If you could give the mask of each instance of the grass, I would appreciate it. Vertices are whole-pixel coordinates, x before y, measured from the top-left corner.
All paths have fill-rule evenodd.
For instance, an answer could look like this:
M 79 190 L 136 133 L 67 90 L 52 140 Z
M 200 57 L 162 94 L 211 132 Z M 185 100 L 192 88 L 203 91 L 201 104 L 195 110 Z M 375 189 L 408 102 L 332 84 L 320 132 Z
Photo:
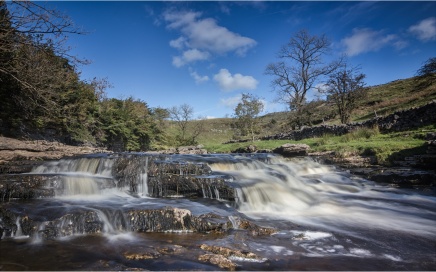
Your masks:
M 422 136 L 428 132 L 436 132 L 436 126 L 433 125 L 417 130 L 403 132 L 399 133 L 381 134 L 377 128 L 371 129 L 359 129 L 349 134 L 339 136 L 325 135 L 322 137 L 305 139 L 300 141 L 282 140 L 259 141 L 251 142 L 226 144 L 214 144 L 204 145 L 209 152 L 222 153 L 228 153 L 233 150 L 253 144 L 259 149 L 273 149 L 287 143 L 300 143 L 309 145 L 311 148 L 311 152 L 315 152 L 334 151 L 338 157 L 344 157 L 352 155 L 371 156 L 375 156 L 379 164 L 385 165 L 389 165 L 394 161 L 403 159 L 406 157 L 425 152 L 425 140 Z

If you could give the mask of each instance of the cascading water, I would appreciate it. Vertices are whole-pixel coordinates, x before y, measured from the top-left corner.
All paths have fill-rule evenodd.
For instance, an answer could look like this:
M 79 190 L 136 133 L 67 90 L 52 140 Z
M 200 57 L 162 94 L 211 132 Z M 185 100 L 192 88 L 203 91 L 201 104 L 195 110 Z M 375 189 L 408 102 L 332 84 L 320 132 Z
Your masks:
M 295 223 L 313 226 L 322 226 L 335 230 L 349 230 L 349 227 L 368 228 L 402 231 L 419 235 L 436 237 L 436 231 L 433 225 L 436 214 L 434 210 L 428 210 L 435 202 L 434 197 L 411 194 L 399 194 L 396 190 L 387 188 L 379 188 L 370 181 L 354 178 L 309 160 L 303 160 L 299 162 L 285 161 L 277 159 L 268 165 L 261 162 L 229 164 L 211 164 L 212 170 L 231 175 L 236 179 L 233 181 L 241 185 L 241 195 L 238 199 L 240 211 L 255 218 L 277 218 L 289 220 Z
M 3 234 L 0 269 L 13 270 L 22 264 L 31 270 L 123 270 L 127 269 L 170 270 L 216 270 L 216 264 L 199 261 L 207 246 L 214 245 L 226 248 L 227 252 L 250 252 L 258 256 L 251 259 L 235 253 L 227 258 L 244 270 L 377 270 L 381 269 L 400 270 L 427 270 L 436 265 L 434 254 L 436 213 L 436 197 L 379 185 L 308 159 L 288 159 L 268 154 L 242 155 L 189 155 L 116 154 L 88 156 L 49 162 L 37 167 L 28 175 L 45 177 L 45 186 L 56 189 L 56 197 L 5 202 L 0 205 L 0 229 Z M 68 263 L 52 258 L 50 254 L 74 260 Z M 18 258 L 23 251 L 29 258 L 24 262 Z M 45 251 L 35 250 L 35 245 Z M 47 239 L 51 241 L 46 248 Z M 23 246 L 27 238 L 29 243 Z

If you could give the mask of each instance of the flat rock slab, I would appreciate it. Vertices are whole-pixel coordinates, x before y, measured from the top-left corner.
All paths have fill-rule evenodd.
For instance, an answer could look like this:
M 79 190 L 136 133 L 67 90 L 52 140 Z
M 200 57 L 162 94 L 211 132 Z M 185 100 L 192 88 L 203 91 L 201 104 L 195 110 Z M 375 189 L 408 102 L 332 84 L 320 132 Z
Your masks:
M 308 156 L 308 151 L 311 147 L 305 144 L 289 144 L 289 143 L 281 146 L 273 150 L 273 152 L 281 155 L 285 157 Z

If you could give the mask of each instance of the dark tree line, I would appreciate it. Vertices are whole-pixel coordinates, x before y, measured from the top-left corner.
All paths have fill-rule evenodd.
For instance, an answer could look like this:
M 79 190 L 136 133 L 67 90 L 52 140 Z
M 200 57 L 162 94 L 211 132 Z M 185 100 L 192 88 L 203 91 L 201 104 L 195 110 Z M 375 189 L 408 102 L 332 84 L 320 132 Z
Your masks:
M 87 143 L 125 150 L 147 150 L 163 141 L 163 132 L 159 127 L 155 112 L 146 102 L 130 97 L 126 99 L 106 98 L 105 91 L 110 85 L 106 79 L 94 79 L 89 82 L 81 80 L 77 69 L 78 65 L 87 62 L 70 55 L 64 43 L 68 35 L 83 33 L 67 16 L 41 5 L 37 2 L 23 1 L 14 1 L 10 2 L 0 1 L 0 134 L 6 136 L 36 139 L 47 139 L 56 140 L 71 144 L 82 144 Z

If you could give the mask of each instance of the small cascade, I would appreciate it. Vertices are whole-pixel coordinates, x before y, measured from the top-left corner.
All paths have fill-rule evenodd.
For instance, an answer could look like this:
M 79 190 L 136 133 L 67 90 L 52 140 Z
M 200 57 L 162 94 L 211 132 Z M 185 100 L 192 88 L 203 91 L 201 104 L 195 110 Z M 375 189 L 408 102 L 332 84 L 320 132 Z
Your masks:
M 64 186 L 63 195 L 69 196 L 78 195 L 92 195 L 99 194 L 100 192 L 99 186 L 95 180 L 89 177 L 66 176 L 62 177 L 62 178 Z
M 146 157 L 145 162 L 145 166 L 140 177 L 140 182 L 142 185 L 142 195 L 144 196 L 148 196 L 148 161 L 149 161 L 148 157 Z
M 104 177 L 111 177 L 112 175 L 113 164 L 114 162 L 113 158 L 106 156 L 100 157 L 82 157 L 67 159 L 62 159 L 58 161 L 54 161 L 43 164 L 33 169 L 32 173 L 44 174 L 51 173 L 49 174 L 58 173 L 78 173 L 94 175 Z
M 17 216 L 16 221 L 15 223 L 17 227 L 16 231 L 13 236 L 17 238 L 24 236 L 23 233 L 20 222 L 21 217 L 19 216 Z

